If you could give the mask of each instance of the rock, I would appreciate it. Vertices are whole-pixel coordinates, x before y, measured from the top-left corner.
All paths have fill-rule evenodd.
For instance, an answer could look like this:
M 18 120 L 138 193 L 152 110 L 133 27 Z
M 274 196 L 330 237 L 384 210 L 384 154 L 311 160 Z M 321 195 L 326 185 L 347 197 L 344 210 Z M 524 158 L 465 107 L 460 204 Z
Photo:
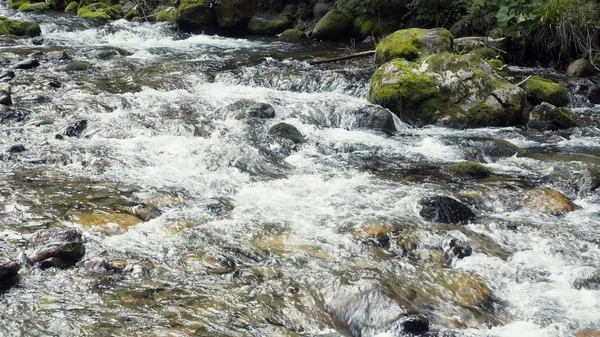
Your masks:
M 202 27 L 216 24 L 217 20 L 214 8 L 211 1 L 207 0 L 182 0 L 179 5 L 178 10 L 177 24 L 183 29 L 187 31 L 192 31 Z
M 291 141 L 296 144 L 303 143 L 305 140 L 303 135 L 299 132 L 297 128 L 292 125 L 284 123 L 280 123 L 273 126 L 269 129 L 268 134 L 276 138 L 280 138 L 292 140 Z
M 18 272 L 21 266 L 9 259 L 5 258 L 0 258 L 0 291 L 4 291 L 14 285 L 17 281 L 18 276 Z
M 491 173 L 488 168 L 480 163 L 472 161 L 468 161 L 464 162 L 458 163 L 447 168 L 447 171 L 451 174 L 459 177 L 472 178 L 478 179 L 488 177 L 492 174 Z
M 65 69 L 68 71 L 84 71 L 89 69 L 93 66 L 88 62 L 84 61 L 71 61 L 66 65 Z
M 580 172 L 574 174 L 570 182 L 570 185 L 573 186 L 578 195 L 583 196 L 587 195 L 599 189 L 600 187 L 600 168 L 587 168 Z
M 297 29 L 288 29 L 286 30 L 280 34 L 280 38 L 285 40 L 292 41 L 296 40 L 305 39 L 306 38 L 306 34 L 302 31 Z
M 40 63 L 36 58 L 28 58 L 16 64 L 15 67 L 17 69 L 32 69 L 37 67 L 41 64 Z
M 453 36 L 448 30 L 440 28 L 436 29 L 428 29 L 412 28 L 397 31 L 387 36 L 380 41 L 376 48 L 375 61 L 378 64 L 382 64 L 397 58 L 402 58 L 411 61 L 425 55 L 443 52 L 452 52 Z
M 65 12 L 69 13 L 73 13 L 76 12 L 79 6 L 79 3 L 76 1 L 71 1 L 65 8 Z
M 578 59 L 570 64 L 566 72 L 567 76 L 572 77 L 588 77 L 593 75 L 595 71 L 594 67 L 591 62 L 586 59 Z
M 581 331 L 576 334 L 576 337 L 600 337 L 600 330 L 592 329 L 586 329 Z
M 10 153 L 21 153 L 27 151 L 25 147 L 23 145 L 19 144 L 18 145 L 14 145 L 9 148 L 8 151 Z
M 279 14 L 272 12 L 259 12 L 254 15 L 250 21 L 248 25 L 248 29 L 251 33 L 255 34 L 264 35 L 274 35 L 282 32 L 288 28 L 291 24 L 290 19 L 287 15 Z
M 255 11 L 255 6 L 256 4 L 254 0 L 221 0 L 215 4 L 215 9 L 217 21 L 220 27 L 228 29 L 238 29 L 242 27 L 246 28 Z
M 565 196 L 559 192 L 551 189 L 534 189 L 528 191 L 524 203 L 525 207 L 530 209 L 536 211 L 552 215 L 561 215 L 578 209 L 579 207 Z
M 476 216 L 469 207 L 452 198 L 444 196 L 435 196 L 433 197 L 424 198 L 419 202 L 422 206 L 420 214 L 425 220 L 435 222 L 450 224 L 465 224 Z
M 83 132 L 87 127 L 88 122 L 86 121 L 88 120 L 81 120 L 77 122 L 68 126 L 65 135 L 69 137 L 80 137 Z
M 49 9 L 49 7 L 47 3 L 43 2 L 39 2 L 33 3 L 26 2 L 19 6 L 18 10 L 22 12 L 35 12 L 44 11 L 48 9 Z
M 83 243 L 81 231 L 75 229 L 53 228 L 54 229 L 43 230 L 34 234 L 30 241 L 33 247 L 33 251 L 27 255 L 29 263 L 33 265 L 37 264 L 44 268 L 54 267 L 61 268 L 68 268 L 74 266 L 78 261 L 82 259 L 85 254 L 85 248 Z
M 11 69 L 0 74 L 0 81 L 5 82 L 12 80 L 15 76 L 14 70 L 13 72 Z
M 314 17 L 317 21 L 323 18 L 330 10 L 333 6 L 334 6 L 332 2 L 322 1 L 318 1 L 313 8 L 313 15 Z
M 321 39 L 333 40 L 346 38 L 352 27 L 353 21 L 352 17 L 336 9 L 332 9 L 323 17 L 316 24 L 312 32 L 313 37 Z
M 11 90 L 11 85 L 7 83 L 0 83 L 0 104 L 3 105 L 8 106 L 12 105 Z
M 353 238 L 364 243 L 371 244 L 377 246 L 389 246 L 391 228 L 387 226 L 373 226 L 354 231 L 351 234 Z
M 441 53 L 427 56 L 415 63 L 402 59 L 395 59 L 379 67 L 372 76 L 369 96 L 369 100 L 390 110 L 405 122 L 417 126 L 436 124 L 453 127 L 477 127 L 508 126 L 522 123 L 526 95 L 524 91 L 501 77 L 483 60 L 475 54 L 458 55 Z
M 114 20 L 120 18 L 120 8 L 118 9 L 115 7 L 102 2 L 96 2 L 90 4 L 86 6 L 80 7 L 77 13 L 79 17 L 83 19 L 106 20 Z
M 13 35 L 21 37 L 35 37 L 41 35 L 41 30 L 39 24 L 27 21 L 21 20 L 10 20 L 3 16 L 0 16 L 0 35 Z
M 178 15 L 178 10 L 174 7 L 166 7 L 156 14 L 155 19 L 158 22 L 167 22 L 176 23 Z
M 386 35 L 393 31 L 395 25 L 391 22 L 379 16 L 367 15 L 360 15 L 354 19 L 353 24 L 353 33 L 361 39 L 365 39 L 374 36 L 379 36 Z
M 478 137 L 470 137 L 465 139 L 467 145 L 473 146 L 485 156 L 495 158 L 510 157 L 515 155 L 520 156 L 526 152 L 521 148 L 505 140 L 501 139 Z
M 32 44 L 35 45 L 43 45 L 44 41 L 44 39 L 40 37 L 34 37 L 32 40 Z
M 569 99 L 567 90 L 564 86 L 539 76 L 533 76 L 524 83 L 524 88 L 527 93 L 527 98 L 532 104 L 537 105 L 546 102 L 559 107 L 565 106 L 569 103 Z
M 113 213 L 97 213 L 75 212 L 70 212 L 65 215 L 66 220 L 71 223 L 76 224 L 86 229 L 109 234 L 127 233 L 129 227 L 136 225 L 142 222 L 139 218 L 131 214 Z
M 275 109 L 269 104 L 265 103 L 261 103 L 246 99 L 242 99 L 234 103 L 219 109 L 215 113 L 225 119 L 230 118 L 234 118 L 239 120 L 247 118 L 256 119 L 267 119 L 275 117 Z
M 577 124 L 567 109 L 563 108 L 558 108 L 551 104 L 544 102 L 536 107 L 531 111 L 529 120 L 526 127 L 529 129 L 541 131 L 558 130 L 571 128 L 577 126 Z
M 44 55 L 41 51 L 37 51 L 28 55 L 28 58 L 30 58 L 38 60 L 42 60 Z
M 66 61 L 71 59 L 70 55 L 65 51 L 54 51 L 46 54 L 46 60 L 51 61 Z
M 471 256 L 473 250 L 468 244 L 456 238 L 452 238 L 444 245 L 443 250 L 444 266 L 448 267 L 452 265 L 453 262 L 459 259 L 462 259 L 466 257 Z
M 0 56 L 0 65 L 6 65 L 10 63 L 10 60 L 7 58 L 1 55 Z
M 389 110 L 378 106 L 368 105 L 355 111 L 355 119 L 350 128 L 353 129 L 366 129 L 370 130 L 381 131 L 387 134 L 393 134 L 396 130 L 396 129 L 393 117 Z
M 48 82 L 47 81 L 46 85 L 51 88 L 56 89 L 62 87 L 62 85 L 59 81 L 55 80 L 52 80 Z
M 573 281 L 573 288 L 580 290 L 582 289 L 591 290 L 600 290 L 600 269 L 596 269 L 595 271 L 591 272 L 584 276 L 578 278 Z
M 587 92 L 587 97 L 590 102 L 591 103 L 596 104 L 600 104 L 600 86 L 595 85 L 591 87 L 590 87 Z
M 343 287 L 339 287 L 334 291 L 338 294 L 325 298 L 326 310 L 334 316 L 340 330 L 349 331 L 351 336 L 374 336 L 387 331 L 394 336 L 399 336 L 409 333 L 419 334 L 428 331 L 429 325 L 427 318 L 416 313 L 414 309 L 402 298 L 382 287 L 376 285 L 368 289 L 359 289 L 359 291 L 340 291 Z

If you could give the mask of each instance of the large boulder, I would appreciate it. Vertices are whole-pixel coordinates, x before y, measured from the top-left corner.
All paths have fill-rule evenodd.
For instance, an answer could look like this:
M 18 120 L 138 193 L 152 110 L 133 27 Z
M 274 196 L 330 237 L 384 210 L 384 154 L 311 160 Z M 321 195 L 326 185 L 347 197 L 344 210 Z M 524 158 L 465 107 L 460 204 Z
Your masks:
M 291 41 L 297 40 L 304 39 L 306 38 L 306 34 L 303 31 L 295 29 L 288 29 L 286 30 L 280 34 L 280 38 L 284 40 Z
M 561 215 L 579 209 L 579 207 L 558 191 L 550 189 L 533 189 L 528 191 L 525 200 L 525 207 L 532 210 L 552 215 Z
M 204 26 L 213 25 L 217 22 L 216 16 L 214 8 L 209 0 L 182 0 L 179 5 L 178 10 L 178 16 L 176 20 L 177 24 L 184 30 L 191 31 L 200 28 Z
M 385 19 L 378 16 L 368 15 L 360 15 L 354 19 L 353 24 L 353 30 L 354 34 L 362 39 L 364 39 L 370 36 L 378 36 L 385 35 L 391 32 L 394 28 L 395 24 L 391 21 L 389 19 Z
M 345 38 L 352 29 L 353 21 L 352 17 L 336 9 L 331 9 L 324 17 L 319 20 L 313 30 L 313 36 L 316 38 L 332 40 Z
M 228 29 L 234 29 L 244 27 L 245 29 L 255 12 L 256 4 L 254 0 L 221 0 L 214 4 L 217 21 L 220 27 Z
M 436 29 L 428 29 L 412 28 L 397 31 L 383 38 L 376 47 L 375 62 L 381 64 L 392 60 L 396 58 L 403 58 L 407 60 L 414 60 L 424 55 L 443 52 L 451 52 L 453 44 L 453 36 L 448 30 L 440 28 Z
M 155 20 L 158 22 L 166 22 L 175 23 L 177 22 L 178 14 L 178 10 L 174 7 L 169 6 L 167 7 L 162 8 L 156 12 Z
M 372 76 L 369 97 L 370 101 L 389 109 L 405 122 L 419 126 L 430 124 L 438 124 L 454 127 L 474 127 L 507 126 L 523 123 L 526 94 L 523 90 L 500 77 L 480 56 L 472 54 L 460 55 L 441 53 L 424 57 L 415 63 L 402 59 L 395 59 L 379 67 Z
M 536 107 L 531 111 L 529 120 L 527 124 L 527 128 L 530 129 L 542 131 L 566 129 L 577 126 L 576 122 L 566 108 L 559 108 L 551 104 L 544 102 Z
M 77 13 L 80 18 L 84 19 L 107 20 L 114 20 L 120 18 L 120 10 L 116 7 L 110 6 L 105 3 L 101 2 L 96 2 L 86 6 L 84 6 L 79 9 Z
M 546 102 L 559 107 L 565 106 L 569 103 L 569 99 L 567 89 L 562 85 L 554 82 L 548 79 L 543 78 L 539 76 L 533 76 L 524 83 L 524 88 L 527 93 L 527 98 L 532 104 L 537 105 Z
M 39 36 L 41 34 L 41 30 L 39 24 L 27 21 L 21 20 L 10 20 L 3 16 L 0 16 L 0 35 L 8 36 L 31 37 Z
M 593 75 L 595 71 L 594 67 L 591 62 L 586 59 L 578 59 L 570 64 L 567 70 L 567 76 L 574 77 L 588 77 Z
M 286 15 L 281 15 L 277 13 L 273 12 L 259 12 L 253 16 L 248 25 L 248 29 L 251 33 L 255 34 L 266 35 L 274 35 L 282 32 L 290 26 L 291 22 L 290 17 Z
M 33 249 L 27 255 L 27 259 L 30 264 L 34 265 L 38 265 L 43 268 L 51 267 L 64 268 L 68 268 L 76 264 L 85 254 L 85 249 L 82 238 L 82 232 L 76 229 L 64 228 L 56 228 L 40 231 L 34 234 L 30 240 Z

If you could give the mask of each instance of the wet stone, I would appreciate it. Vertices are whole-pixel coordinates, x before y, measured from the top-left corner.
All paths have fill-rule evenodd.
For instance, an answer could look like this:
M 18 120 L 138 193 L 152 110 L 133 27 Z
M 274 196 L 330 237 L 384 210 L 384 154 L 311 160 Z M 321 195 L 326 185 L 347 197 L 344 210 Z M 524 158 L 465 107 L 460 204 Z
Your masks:
M 379 131 L 389 134 L 393 134 L 396 130 L 394 120 L 391 112 L 383 107 L 372 105 L 360 109 L 355 112 L 356 118 L 352 126 L 353 129 L 365 129 Z
M 444 266 L 451 266 L 453 262 L 459 259 L 462 259 L 466 257 L 471 256 L 473 250 L 468 244 L 456 238 L 452 238 L 445 244 L 443 248 L 444 254 Z
M 0 83 L 0 104 L 7 106 L 13 105 L 12 104 L 11 92 L 11 88 L 10 84 L 4 83 Z
M 10 60 L 7 58 L 1 55 L 0 56 L 0 64 L 5 65 L 10 63 Z
M 11 69 L 0 74 L 0 81 L 5 82 L 12 80 L 15 76 L 14 70 L 13 72 Z
M 271 127 L 268 132 L 272 137 L 286 139 L 291 140 L 294 144 L 302 143 L 305 141 L 304 137 L 297 128 L 292 125 L 284 123 L 280 123 Z
M 32 246 L 32 251 L 27 254 L 29 263 L 33 265 L 37 265 L 42 268 L 56 267 L 59 268 L 68 268 L 74 266 L 78 261 L 82 259 L 85 254 L 85 248 L 83 243 L 81 231 L 69 228 L 52 228 L 54 229 L 43 230 L 36 233 L 31 237 L 30 242 Z
M 68 126 L 65 135 L 69 137 L 80 137 L 85 129 L 87 128 L 88 124 L 87 120 L 81 120 L 77 122 Z
M 48 81 L 46 85 L 51 88 L 57 89 L 62 87 L 62 83 L 56 80 Z
M 425 220 L 449 224 L 465 224 L 476 216 L 469 207 L 452 198 L 444 196 L 435 196 L 433 197 L 425 198 L 420 201 L 422 207 L 420 214 Z
M 27 150 L 24 145 L 19 144 L 11 146 L 8 150 L 9 153 L 21 153 L 27 151 Z
M 17 282 L 17 278 L 18 272 L 21 266 L 11 260 L 7 258 L 0 258 L 0 291 L 4 291 L 12 286 Z
M 49 61 L 63 61 L 70 60 L 71 58 L 69 54 L 65 51 L 52 51 L 54 52 L 50 52 L 46 55 L 46 59 Z
M 32 40 L 33 45 L 43 45 L 44 43 L 44 39 L 40 37 L 34 37 Z
M 590 102 L 591 103 L 596 104 L 600 104 L 600 86 L 595 85 L 595 86 L 590 87 L 587 92 L 587 97 Z
M 35 58 L 28 58 L 24 60 L 15 65 L 15 68 L 18 69 L 23 69 L 25 70 L 32 69 L 36 68 L 40 66 L 40 62 Z

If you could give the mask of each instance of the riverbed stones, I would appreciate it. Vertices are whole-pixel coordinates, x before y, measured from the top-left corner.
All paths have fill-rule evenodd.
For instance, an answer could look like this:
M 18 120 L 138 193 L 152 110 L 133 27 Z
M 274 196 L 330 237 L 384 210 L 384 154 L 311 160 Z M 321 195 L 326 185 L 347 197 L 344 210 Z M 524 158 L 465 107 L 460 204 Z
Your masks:
M 572 128 L 578 125 L 568 110 L 564 108 L 560 108 L 546 102 L 544 102 L 536 107 L 531 111 L 529 120 L 527 123 L 527 128 L 533 130 L 544 131 L 548 131 Z
M 419 203 L 422 207 L 420 214 L 425 220 L 435 222 L 450 224 L 465 224 L 476 216 L 469 207 L 457 200 L 446 196 L 434 196 L 421 199 Z
M 20 269 L 20 265 L 13 261 L 7 258 L 0 257 L 0 291 L 4 291 L 12 286 L 17 282 L 18 272 Z
M 502 139 L 479 137 L 469 137 L 465 139 L 466 146 L 471 146 L 484 157 L 495 158 L 499 158 L 515 156 L 521 156 L 526 152 L 521 148 L 508 141 Z
M 32 246 L 32 251 L 27 254 L 27 259 L 30 264 L 34 265 L 38 265 L 43 268 L 54 267 L 65 269 L 74 266 L 78 261 L 82 259 L 85 254 L 85 248 L 82 238 L 82 232 L 78 230 L 70 228 L 55 228 L 44 230 L 37 232 L 31 237 L 30 242 Z
M 303 143 L 305 140 L 304 136 L 300 132 L 295 126 L 285 123 L 280 123 L 273 126 L 269 129 L 268 134 L 274 138 L 287 139 L 291 141 L 296 144 Z
M 291 21 L 289 16 L 270 11 L 264 12 L 259 12 L 254 15 L 250 21 L 248 25 L 248 29 L 250 33 L 260 35 L 274 35 L 282 32 L 287 29 L 291 25 Z
M 381 40 L 377 46 L 375 56 L 375 63 L 382 64 L 397 58 L 401 58 L 410 61 L 429 54 L 452 51 L 453 39 L 452 35 L 448 30 L 440 28 L 434 29 L 411 28 L 397 31 L 387 36 Z
M 564 107 L 569 103 L 569 99 L 567 89 L 562 85 L 553 81 L 536 75 L 528 79 L 523 86 L 527 93 L 527 98 L 530 103 L 537 105 L 547 102 L 548 103 L 558 107 Z
M 11 85 L 7 83 L 0 83 L 0 104 L 3 105 L 8 106 L 12 105 L 11 90 Z
M 39 24 L 28 21 L 20 20 L 14 20 L 8 19 L 4 16 L 0 16 L 0 35 L 12 35 L 20 37 L 35 37 L 41 35 L 41 29 Z
M 594 67 L 591 62 L 586 59 L 578 59 L 570 64 L 566 71 L 567 76 L 574 77 L 588 77 L 593 75 L 595 71 Z
M 27 70 L 36 68 L 40 66 L 40 63 L 38 59 L 33 57 L 30 57 L 16 64 L 15 67 L 17 69 L 22 69 Z
M 313 37 L 326 40 L 333 40 L 345 38 L 352 29 L 353 19 L 352 17 L 336 9 L 332 9 L 317 22 L 312 32 Z
M 515 125 L 523 122 L 526 94 L 522 89 L 500 77 L 480 56 L 472 54 L 460 55 L 439 53 L 411 62 L 401 58 L 395 59 L 379 67 L 372 76 L 369 97 L 369 101 L 389 109 L 405 122 L 417 126 L 436 124 L 450 127 L 465 128 Z
M 554 215 L 560 215 L 577 210 L 579 207 L 558 191 L 550 189 L 532 189 L 527 192 L 524 204 L 526 208 L 543 213 Z

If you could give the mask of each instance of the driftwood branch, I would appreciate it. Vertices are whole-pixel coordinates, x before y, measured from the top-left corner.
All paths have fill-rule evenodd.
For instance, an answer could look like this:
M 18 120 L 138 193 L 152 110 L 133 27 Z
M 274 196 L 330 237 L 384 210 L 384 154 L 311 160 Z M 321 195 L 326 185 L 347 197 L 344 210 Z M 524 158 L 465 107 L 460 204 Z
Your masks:
M 490 37 L 464 37 L 462 38 L 458 38 L 453 40 L 454 45 L 456 49 L 469 51 L 477 48 L 484 47 L 489 47 L 498 51 L 503 51 L 505 47 L 506 38 L 494 39 Z
M 371 51 L 366 51 L 344 56 L 327 59 L 319 60 L 310 62 L 311 65 L 315 65 L 320 64 L 329 63 L 347 60 L 357 58 L 369 56 L 371 56 L 375 54 L 375 50 L 369 50 Z
M 530 75 L 522 81 L 517 84 L 516 85 L 516 86 L 520 86 L 522 85 L 534 75 Z

